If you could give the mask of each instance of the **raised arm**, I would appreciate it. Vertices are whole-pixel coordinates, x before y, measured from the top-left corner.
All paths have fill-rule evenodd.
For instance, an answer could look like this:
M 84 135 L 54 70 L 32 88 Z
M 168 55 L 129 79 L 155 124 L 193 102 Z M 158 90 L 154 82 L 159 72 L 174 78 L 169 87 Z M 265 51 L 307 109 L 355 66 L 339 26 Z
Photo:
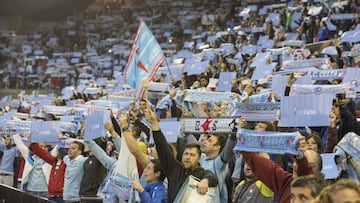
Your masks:
M 294 74 L 293 72 L 289 75 L 285 90 L 284 95 L 285 96 L 289 96 L 290 94 L 291 87 L 295 82 L 297 79 Z
M 91 150 L 94 155 L 101 163 L 107 170 L 110 170 L 114 164 L 115 164 L 117 160 L 113 158 L 108 156 L 105 151 L 92 140 L 88 140 L 90 141 L 87 141 L 88 146 L 90 150 Z
M 134 121 L 134 125 L 138 126 L 140 129 L 140 130 L 146 134 L 148 141 L 150 137 L 150 129 L 142 122 L 137 118 L 136 114 L 132 111 L 130 111 L 129 114 L 131 120 Z
M 287 193 L 290 195 L 290 185 L 292 181 L 292 174 L 284 170 L 279 166 L 278 166 L 272 161 L 260 156 L 256 153 L 252 152 L 242 152 L 241 154 L 246 162 L 250 167 L 256 177 L 266 185 L 277 195 L 281 195 Z
M 13 137 L 14 142 L 20 152 L 23 157 L 27 157 L 28 155 L 29 150 L 27 146 L 23 143 L 21 136 L 18 134 L 14 134 Z
M 123 132 L 122 130 L 122 134 L 125 139 L 125 140 L 130 151 L 145 169 L 146 165 L 147 166 L 150 161 L 148 156 L 141 150 L 134 137 L 132 131 L 128 130 L 124 130 Z M 120 117 L 119 122 L 121 130 L 122 129 L 126 129 L 128 125 L 128 115 L 126 114 L 122 114 Z
M 228 138 L 223 150 L 220 154 L 221 160 L 225 163 L 227 163 L 231 161 L 232 158 L 233 160 L 233 149 L 235 146 L 237 141 L 236 140 L 236 136 L 237 128 L 234 128 L 233 132 Z
M 171 150 L 169 146 L 168 145 L 167 141 L 160 128 L 156 117 L 153 111 L 152 111 L 148 109 L 145 112 L 145 116 L 148 122 L 150 123 L 153 134 L 154 141 L 155 143 L 158 156 L 159 159 L 162 164 L 164 171 L 165 175 L 167 176 L 173 172 L 175 168 L 182 168 L 181 163 L 177 161 L 173 155 Z
M 39 143 L 32 143 L 30 146 L 30 150 L 36 154 L 38 156 L 49 164 L 51 165 L 55 163 L 55 161 L 57 161 L 56 157 L 54 157 L 47 151 L 41 148 L 38 144 Z
M 334 112 L 331 112 L 330 115 L 330 125 L 328 128 L 328 132 L 326 142 L 326 148 L 325 153 L 332 153 L 334 149 L 334 148 L 338 142 L 338 135 L 337 122 L 337 118 Z
M 117 152 L 120 152 L 121 146 L 121 140 L 119 135 L 121 135 L 121 128 L 120 130 L 120 134 L 116 132 L 118 131 L 114 129 L 116 128 L 120 128 L 120 127 L 117 122 L 116 120 L 113 122 L 109 122 L 111 121 L 105 123 L 104 125 L 105 129 L 107 129 L 111 135 L 112 140 L 115 146 L 115 148 Z M 117 127 L 114 126 L 113 123 L 116 122 Z

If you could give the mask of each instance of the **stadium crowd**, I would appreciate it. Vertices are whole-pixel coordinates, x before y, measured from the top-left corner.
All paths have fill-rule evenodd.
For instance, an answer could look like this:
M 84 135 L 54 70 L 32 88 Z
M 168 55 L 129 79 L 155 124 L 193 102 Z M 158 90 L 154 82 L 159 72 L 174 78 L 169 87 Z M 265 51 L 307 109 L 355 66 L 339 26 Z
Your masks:
M 7 95 L 1 99 L 0 183 L 55 202 L 228 202 L 315 202 L 319 203 L 342 202 L 360 202 L 360 158 L 359 154 L 360 116 L 360 46 L 359 3 L 353 0 L 337 1 L 275 1 L 246 1 L 234 0 L 200 1 L 165 1 L 131 1 L 133 5 L 117 2 L 109 3 L 100 9 L 79 12 L 54 26 L 17 33 L 3 31 L 0 40 L 1 88 L 36 89 L 61 89 L 61 95 L 42 95 L 35 91 L 30 96 L 23 92 L 16 98 Z M 140 16 L 149 27 L 167 57 L 149 84 L 143 81 L 146 92 L 142 98 L 136 98 L 136 91 L 127 84 L 126 72 Z M 307 99 L 313 105 L 301 110 Z M 295 103 L 288 104 L 293 97 Z

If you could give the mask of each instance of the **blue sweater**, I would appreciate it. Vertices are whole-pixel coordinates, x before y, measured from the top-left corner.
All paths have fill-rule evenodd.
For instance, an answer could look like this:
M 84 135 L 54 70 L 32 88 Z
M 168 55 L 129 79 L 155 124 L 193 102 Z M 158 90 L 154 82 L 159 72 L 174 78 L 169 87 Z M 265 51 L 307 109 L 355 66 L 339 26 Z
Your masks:
M 142 193 L 140 193 L 141 201 L 144 203 L 166 203 L 167 201 L 167 190 L 164 185 L 162 181 L 159 182 L 151 184 L 147 184 L 147 185 Z
M 325 28 L 320 28 L 318 32 L 318 37 L 320 42 L 321 41 L 328 40 L 329 38 L 329 32 L 328 28 L 324 27 Z

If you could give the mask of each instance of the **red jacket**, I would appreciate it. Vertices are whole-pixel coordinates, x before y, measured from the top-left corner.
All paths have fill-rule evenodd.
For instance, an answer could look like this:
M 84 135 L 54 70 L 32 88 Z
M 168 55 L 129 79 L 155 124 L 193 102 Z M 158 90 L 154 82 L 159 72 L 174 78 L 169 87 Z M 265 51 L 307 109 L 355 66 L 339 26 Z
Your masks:
M 271 189 L 279 198 L 279 203 L 290 203 L 291 183 L 293 179 L 293 175 L 274 163 L 274 162 L 270 160 L 260 156 L 256 153 L 250 152 L 242 152 L 242 155 L 247 164 L 249 165 L 253 172 L 256 178 L 261 181 Z M 308 162 L 305 156 L 303 159 L 297 159 L 297 166 L 298 176 L 313 174 L 313 171 Z
M 48 188 L 48 192 L 49 196 L 63 196 L 64 178 L 66 166 L 66 164 L 61 160 L 60 164 L 57 170 L 56 169 L 56 165 L 58 161 L 57 157 L 53 157 L 50 153 L 43 149 L 36 143 L 32 143 L 30 146 L 30 150 L 33 152 L 42 159 L 52 166 L 50 173 Z

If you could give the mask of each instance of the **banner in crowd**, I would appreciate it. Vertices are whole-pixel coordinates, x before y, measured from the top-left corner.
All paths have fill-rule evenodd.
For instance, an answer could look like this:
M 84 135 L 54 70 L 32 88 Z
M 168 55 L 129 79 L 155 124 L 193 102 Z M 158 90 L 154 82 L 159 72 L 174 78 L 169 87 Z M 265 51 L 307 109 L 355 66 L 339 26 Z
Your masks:
M 343 138 L 338 142 L 337 147 L 344 151 L 352 157 L 356 159 L 358 161 L 360 161 L 360 136 L 352 132 L 348 132 L 350 133 L 345 134 Z
M 250 103 L 265 103 L 274 101 L 270 92 L 266 92 L 268 93 L 263 93 L 250 96 L 249 99 Z
M 81 124 L 76 122 L 70 121 L 63 121 L 59 124 L 60 128 L 59 131 L 65 133 L 71 133 L 75 135 L 76 135 L 81 128 Z
M 303 47 L 305 43 L 304 41 L 300 40 L 288 40 L 284 41 L 281 41 L 276 43 L 276 46 L 279 47 L 288 47 L 292 46 L 299 47 Z
M 60 148 L 69 148 L 72 142 L 76 141 L 81 143 L 85 144 L 83 139 L 70 138 L 70 137 L 63 136 L 63 138 L 62 136 L 59 140 L 58 138 L 57 146 Z
M 54 106 L 50 105 L 48 106 L 44 106 L 43 111 L 50 114 L 59 115 L 63 115 L 68 111 L 72 109 L 70 107 L 62 106 Z
M 0 136 L 5 137 L 10 136 L 16 133 L 17 132 L 13 129 L 6 129 L 0 128 Z
M 236 78 L 236 73 L 234 72 L 221 72 L 219 76 L 218 85 L 217 84 L 216 91 L 219 92 L 229 92 L 231 91 L 232 83 L 232 79 Z
M 188 75 L 199 75 L 205 72 L 210 61 L 198 61 L 200 62 L 196 62 L 192 64 L 190 68 L 186 70 L 184 68 L 184 72 L 188 72 Z
M 247 121 L 276 121 L 278 112 L 280 109 L 280 102 L 272 103 L 274 102 L 260 103 L 251 103 L 247 104 L 240 102 L 236 102 L 236 107 L 234 111 L 230 116 L 246 118 L 244 119 Z
M 257 53 L 257 46 L 255 45 L 243 45 L 241 51 L 241 53 L 246 54 L 252 55 Z
M 358 17 L 358 14 L 354 13 L 342 13 L 340 14 L 331 14 L 331 19 L 334 20 L 350 20 L 354 19 Z
M 262 53 L 257 53 L 254 59 L 253 58 L 253 62 L 250 65 L 250 67 L 257 67 L 265 63 L 266 63 L 267 59 L 270 55 L 269 52 L 260 52 Z
M 297 151 L 300 136 L 301 136 L 299 132 L 287 132 L 289 133 L 281 132 L 274 132 L 258 131 L 242 129 L 239 129 L 237 133 L 237 143 L 233 150 L 238 153 L 242 151 L 251 152 L 263 152 L 273 154 L 287 154 L 300 155 L 304 152 Z
M 338 177 L 340 171 L 337 170 L 337 167 L 335 161 L 334 162 L 335 153 L 322 153 L 324 154 L 320 154 L 322 159 L 322 168 L 321 172 L 325 175 L 325 179 L 334 179 Z
M 153 79 L 157 71 L 161 64 L 165 61 L 165 57 L 160 46 L 152 33 L 145 23 L 141 20 L 135 37 L 127 64 L 125 70 L 125 79 L 126 83 L 136 90 L 137 98 L 142 98 L 144 93 L 144 89 L 142 86 L 142 79 L 146 78 L 150 81 Z
M 293 96 L 283 97 L 281 101 L 280 120 L 278 126 L 285 127 L 294 127 L 317 126 L 330 126 L 330 114 L 332 106 L 333 96 L 325 94 L 323 95 L 299 95 Z
M 9 112 L 1 116 L 0 117 L 0 129 L 5 128 L 6 126 L 7 121 L 11 120 L 12 115 L 16 113 L 17 111 L 18 110 L 14 109 Z
M 94 113 L 85 117 L 85 122 L 86 124 L 84 130 L 84 140 L 86 141 L 91 140 L 96 138 L 105 136 L 106 133 L 104 125 L 104 111 L 98 111 Z
M 334 70 L 323 70 L 311 71 L 307 71 L 307 75 L 310 76 L 311 76 L 312 80 L 329 80 L 340 79 L 344 77 L 345 70 L 343 69 L 336 69 Z
M 168 143 L 176 143 L 177 139 L 181 132 L 181 122 L 176 120 L 177 119 L 161 119 L 159 123 L 160 128 L 164 135 Z
M 272 77 L 272 81 L 271 88 L 272 92 L 275 92 L 280 99 L 281 100 L 284 96 L 286 86 L 288 79 L 288 75 L 275 75 Z M 307 75 L 303 76 L 305 77 L 299 78 L 297 79 L 294 84 L 312 84 L 312 78 Z
M 185 90 L 184 95 L 184 101 L 193 102 L 199 102 L 203 101 L 210 102 L 215 102 L 232 101 L 236 101 L 237 99 L 237 94 L 230 92 L 215 92 L 205 91 L 189 90 Z
M 71 100 L 67 101 L 66 106 L 69 107 L 73 107 L 79 104 L 84 104 L 84 100 L 82 99 L 78 99 L 74 100 Z
M 329 59 L 325 58 L 313 58 L 311 59 L 304 60 L 290 61 L 284 61 L 282 65 L 282 69 L 292 69 L 310 67 L 318 67 L 323 65 L 326 64 Z
M 355 95 L 355 87 L 352 85 L 348 83 L 343 83 L 345 84 L 333 85 L 314 85 L 300 84 L 296 84 L 292 85 L 290 93 L 291 96 L 300 95 L 324 95 L 326 94 L 335 96 L 336 94 L 341 93 L 345 93 L 347 97 L 352 97 L 352 99 Z
M 11 116 L 14 117 L 12 118 L 23 120 L 28 120 L 30 117 L 31 116 L 27 113 L 23 113 L 17 112 Z
M 18 130 L 29 131 L 31 130 L 31 127 L 32 121 L 28 121 L 14 120 L 8 120 L 6 123 L 6 129 L 14 129 L 18 131 Z
M 272 64 L 262 63 L 264 64 L 259 64 L 255 69 L 251 78 L 251 80 L 257 80 L 265 78 L 268 75 L 272 75 L 273 69 L 276 67 L 277 63 L 270 63 Z
M 103 121 L 104 123 L 110 121 L 110 110 L 109 110 L 102 106 L 92 105 L 86 105 L 86 109 L 84 113 L 85 116 L 90 115 L 97 112 L 103 112 Z M 78 116 L 76 117 L 80 118 L 81 114 L 81 112 L 78 112 Z
M 112 175 L 105 184 L 104 188 L 103 188 L 102 192 L 106 194 L 106 193 L 110 193 L 117 196 L 120 200 L 124 200 L 127 201 L 132 202 L 133 194 L 133 188 L 132 181 L 128 178 L 119 174 L 115 174 L 117 175 Z
M 187 133 L 201 134 L 204 133 L 232 133 L 233 129 L 234 128 L 236 123 L 235 118 L 182 118 L 181 120 L 182 128 L 182 132 Z
M 61 131 L 60 129 L 62 121 L 33 121 L 31 127 L 31 132 L 30 141 L 33 142 L 39 142 L 52 143 L 56 143 L 58 142 L 58 138 L 57 134 Z
M 345 73 L 342 84 L 343 83 L 346 84 L 348 83 L 355 87 L 356 92 L 360 92 L 360 68 L 347 68 L 343 70 L 345 71 Z

